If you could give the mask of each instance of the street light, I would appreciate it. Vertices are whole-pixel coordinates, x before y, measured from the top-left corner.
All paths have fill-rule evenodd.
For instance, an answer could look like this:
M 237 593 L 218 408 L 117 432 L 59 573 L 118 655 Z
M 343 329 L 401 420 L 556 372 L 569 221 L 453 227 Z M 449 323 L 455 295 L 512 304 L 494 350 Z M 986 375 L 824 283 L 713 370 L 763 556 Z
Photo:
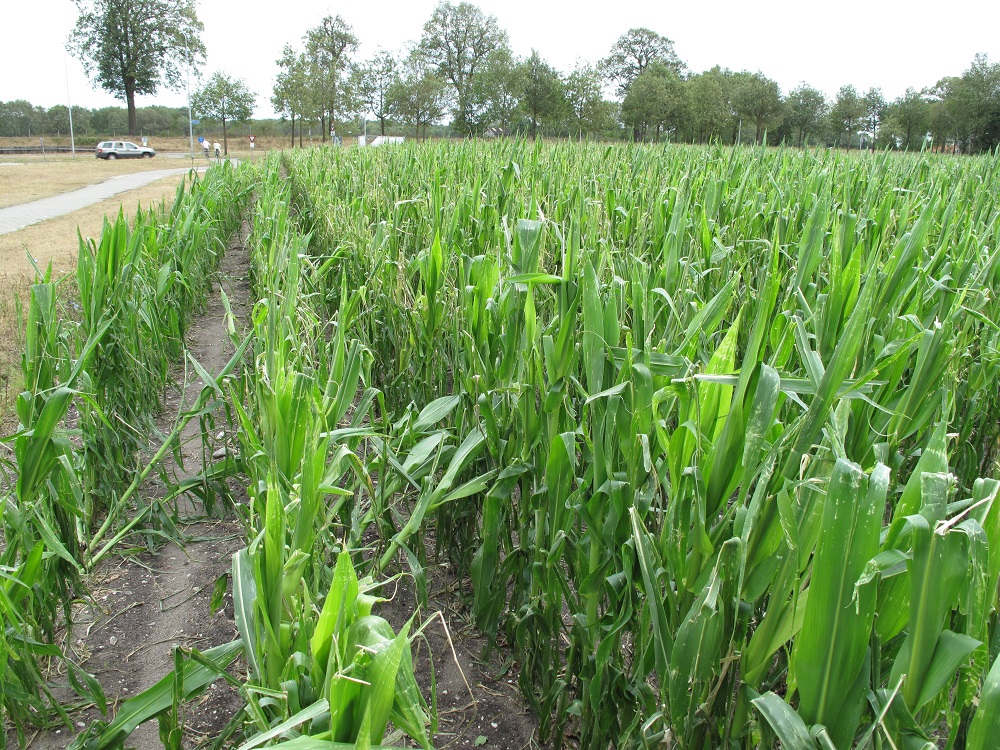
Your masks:
M 68 71 L 68 57 L 64 52 L 64 65 L 67 90 L 67 98 L 69 118 L 69 123 L 71 139 L 71 144 L 72 156 L 75 160 L 76 155 L 75 146 L 75 139 L 73 122 L 72 107 Z
M 191 104 L 190 83 L 190 69 L 193 63 L 193 60 L 187 38 L 185 36 L 185 45 L 188 56 L 186 70 L 186 80 L 187 100 L 189 119 L 189 129 L 190 157 L 193 165 L 194 160 L 193 137 L 193 117 Z

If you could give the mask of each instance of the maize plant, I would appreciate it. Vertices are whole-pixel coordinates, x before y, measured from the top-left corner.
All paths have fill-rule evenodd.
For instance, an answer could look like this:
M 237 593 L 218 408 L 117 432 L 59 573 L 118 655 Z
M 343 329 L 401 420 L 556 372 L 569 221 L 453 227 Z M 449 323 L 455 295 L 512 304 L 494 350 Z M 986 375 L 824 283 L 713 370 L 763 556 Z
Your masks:
M 264 168 L 285 175 L 318 318 L 333 316 L 350 298 L 363 300 L 342 325 L 370 351 L 382 425 L 363 451 L 373 482 L 382 571 L 397 559 L 418 577 L 425 530 L 433 529 L 437 548 L 471 577 L 475 621 L 488 636 L 513 648 L 520 662 L 522 693 L 539 714 L 543 740 L 602 746 L 753 747 L 779 739 L 788 747 L 975 746 L 988 731 L 997 611 L 996 526 L 997 394 L 988 379 L 998 368 L 997 205 L 981 185 L 996 181 L 998 161 L 736 149 L 546 146 L 514 142 L 285 155 Z M 414 444 L 404 427 L 425 410 L 442 412 L 431 435 Z M 433 454 L 426 474 L 408 474 Z
M 248 544 L 234 559 L 232 582 L 247 672 L 240 680 L 246 747 L 389 743 L 387 721 L 425 747 L 434 723 L 413 680 L 409 623 L 396 634 L 378 615 L 375 581 L 386 575 L 412 576 L 416 607 L 425 605 L 428 556 L 448 559 L 469 582 L 472 617 L 492 648 L 510 649 L 518 664 L 521 693 L 538 716 L 542 741 L 558 747 L 988 748 L 1000 723 L 997 586 L 1000 581 L 1000 329 L 997 158 L 708 148 L 532 144 L 510 141 L 284 153 L 218 177 L 230 189 L 255 185 L 249 212 L 253 313 L 225 395 L 239 425 L 240 456 L 222 468 L 242 472 L 250 502 L 239 509 Z M 159 289 L 159 274 L 123 274 L 165 239 L 113 237 L 81 264 L 114 268 L 88 324 L 92 339 L 103 308 L 120 311 L 101 342 L 177 340 L 184 327 L 147 331 L 142 309 Z M 172 738 L 176 703 L 224 670 L 220 660 L 192 653 L 142 706 Z M 167 288 L 204 275 L 198 263 L 163 271 Z M 115 373 L 94 363 L 95 382 L 112 394 Z M 119 412 L 114 398 L 99 396 L 93 415 Z M 25 400 L 33 414 L 47 407 L 45 392 Z M 129 732 L 138 713 L 111 727 Z M 180 220 L 170 232 L 197 234 Z
M 25 348 L 22 364 L 24 390 L 17 397 L 18 430 L 7 439 L 14 459 L 2 462 L 9 480 L 0 499 L 0 529 L 4 541 L 0 558 L 0 720 L 5 726 L 0 745 L 6 741 L 6 721 L 11 720 L 22 745 L 27 725 L 50 726 L 55 720 L 71 727 L 67 711 L 48 686 L 49 660 L 61 661 L 73 692 L 106 712 L 106 703 L 99 684 L 63 654 L 59 646 L 60 628 L 72 630 L 72 603 L 84 593 L 83 575 L 142 523 L 164 522 L 176 532 L 166 514 L 150 512 L 163 506 L 137 504 L 132 520 L 124 520 L 139 486 L 181 433 L 178 428 L 144 469 L 137 468 L 140 449 L 150 447 L 144 438 L 169 378 L 169 367 L 182 353 L 186 320 L 202 305 L 223 243 L 241 218 L 243 183 L 231 173 L 222 172 L 180 187 L 172 210 L 140 211 L 131 226 L 121 216 L 106 224 L 98 241 L 80 240 L 80 256 L 75 278 L 80 304 L 71 299 L 66 279 L 55 281 L 49 268 L 32 287 L 24 318 Z M 78 417 L 72 430 L 68 423 L 74 410 Z

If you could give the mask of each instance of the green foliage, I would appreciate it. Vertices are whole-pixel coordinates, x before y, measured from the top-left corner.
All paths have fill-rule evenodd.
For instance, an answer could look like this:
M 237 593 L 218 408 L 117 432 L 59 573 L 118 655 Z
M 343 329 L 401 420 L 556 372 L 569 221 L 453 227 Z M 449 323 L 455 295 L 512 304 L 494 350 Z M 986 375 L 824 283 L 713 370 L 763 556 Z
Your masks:
M 474 84 L 478 69 L 491 53 L 508 47 L 507 33 L 500 28 L 494 16 L 485 14 L 476 5 L 465 1 L 453 4 L 444 0 L 438 4 L 425 24 L 418 48 L 420 56 L 430 65 L 436 68 L 440 76 L 455 89 L 454 127 L 461 133 L 470 133 L 475 124 L 472 109 Z
M 539 125 L 564 118 L 567 104 L 562 80 L 558 72 L 544 61 L 534 49 L 531 55 L 522 64 L 523 72 L 521 76 L 521 107 L 530 122 L 530 134 L 533 139 L 537 139 Z
M 649 66 L 658 63 L 679 76 L 684 72 L 685 66 L 676 53 L 671 40 L 646 28 L 632 28 L 620 37 L 613 46 L 608 57 L 602 60 L 600 64 L 606 78 L 618 85 L 618 94 L 624 96 L 631 85 Z
M 778 736 L 786 747 L 846 747 L 871 738 L 921 744 L 943 723 L 956 737 L 975 721 L 996 622 L 996 484 L 979 476 L 996 470 L 999 403 L 986 374 L 1000 366 L 994 339 L 999 311 L 987 289 L 996 277 L 992 214 L 976 186 L 996 180 L 996 163 L 756 150 L 545 147 L 503 143 L 303 155 L 283 159 L 301 233 L 309 233 L 300 279 L 329 301 L 307 315 L 335 319 L 372 354 L 370 376 L 385 414 L 378 436 L 360 436 L 370 486 L 355 480 L 352 518 L 339 517 L 346 538 L 379 537 L 374 570 L 409 570 L 420 602 L 425 548 L 432 527 L 437 550 L 471 577 L 475 622 L 489 636 L 515 644 L 524 695 L 540 717 L 543 740 L 561 745 L 571 731 L 583 746 L 652 746 L 669 736 L 679 747 L 764 746 Z M 931 282 L 947 269 L 955 285 Z
M 160 86 L 177 87 L 181 79 L 181 69 L 204 57 L 205 49 L 200 37 L 204 25 L 198 20 L 193 0 L 170 1 L 166 0 L 75 0 L 79 15 L 68 44 L 70 51 L 82 61 L 87 71 L 98 85 L 127 103 L 129 134 L 136 135 L 135 94 L 154 94 Z
M 218 71 L 204 83 L 201 89 L 195 93 L 192 99 L 192 108 L 202 117 L 222 122 L 223 132 L 224 153 L 228 154 L 227 122 L 241 122 L 249 120 L 253 113 L 256 95 L 246 85 L 242 79 L 234 79 L 223 72 Z

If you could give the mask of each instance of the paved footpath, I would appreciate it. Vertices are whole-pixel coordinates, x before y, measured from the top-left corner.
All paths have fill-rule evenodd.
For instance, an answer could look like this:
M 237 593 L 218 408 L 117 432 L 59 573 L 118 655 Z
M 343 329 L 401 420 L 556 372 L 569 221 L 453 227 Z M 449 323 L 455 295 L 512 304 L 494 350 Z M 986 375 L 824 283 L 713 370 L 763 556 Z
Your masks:
M 0 236 L 43 221 L 67 214 L 114 196 L 120 193 L 136 189 L 168 176 L 185 173 L 190 169 L 185 167 L 133 173 L 113 177 L 103 182 L 65 193 L 31 202 L 0 209 Z M 203 166 L 199 171 L 205 171 Z

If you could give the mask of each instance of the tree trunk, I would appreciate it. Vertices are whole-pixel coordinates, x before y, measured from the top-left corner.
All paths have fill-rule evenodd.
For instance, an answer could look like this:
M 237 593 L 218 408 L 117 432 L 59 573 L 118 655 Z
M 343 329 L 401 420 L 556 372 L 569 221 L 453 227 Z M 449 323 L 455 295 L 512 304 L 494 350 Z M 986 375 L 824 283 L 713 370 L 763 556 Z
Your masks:
M 294 148 L 295 144 L 295 115 L 292 111 L 291 118 L 291 148 Z
M 537 123 L 533 116 L 531 122 L 531 135 L 533 141 L 537 141 Z
M 228 148 L 227 135 L 226 118 L 223 116 L 222 120 L 224 140 L 223 149 L 225 155 L 228 156 Z
M 124 82 L 125 84 L 126 100 L 127 104 L 129 135 L 135 137 L 137 130 L 137 121 L 135 101 L 135 80 L 127 77 Z
M 385 134 L 385 123 L 386 121 L 384 116 L 380 116 L 380 125 L 381 135 L 384 136 Z
M 300 116 L 299 121 L 299 145 L 300 149 L 303 148 L 303 117 Z

